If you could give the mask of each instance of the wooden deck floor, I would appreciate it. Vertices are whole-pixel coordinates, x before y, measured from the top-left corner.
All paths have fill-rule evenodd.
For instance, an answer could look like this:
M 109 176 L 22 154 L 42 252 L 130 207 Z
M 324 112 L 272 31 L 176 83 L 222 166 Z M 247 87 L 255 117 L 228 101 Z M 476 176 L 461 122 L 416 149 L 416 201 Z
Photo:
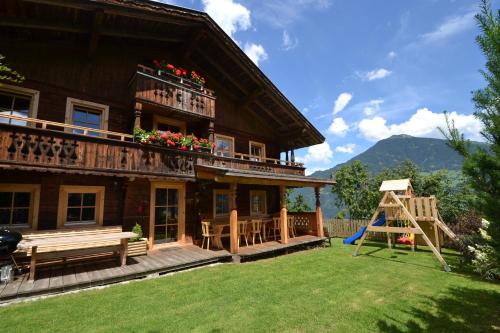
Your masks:
M 165 248 L 151 252 L 146 256 L 128 257 L 126 266 L 120 267 L 114 258 L 73 263 L 69 263 L 65 266 L 55 265 L 37 268 L 37 274 L 34 282 L 28 281 L 28 274 L 17 275 L 14 281 L 7 284 L 0 284 L 0 303 L 19 298 L 25 298 L 34 296 L 60 293 L 75 290 L 99 286 L 130 280 L 143 278 L 152 274 L 163 274 L 218 262 L 229 261 L 232 257 L 235 262 L 253 260 L 283 253 L 287 251 L 310 246 L 315 246 L 321 243 L 323 238 L 312 236 L 301 236 L 289 239 L 289 244 L 283 244 L 278 241 L 271 241 L 249 246 L 241 246 L 239 255 L 233 256 L 226 250 L 215 251 L 202 249 L 193 245 Z
M 270 241 L 262 243 L 263 244 L 258 243 L 255 245 L 245 246 L 241 246 L 239 250 L 239 256 L 243 261 L 249 260 L 256 259 L 260 257 L 273 255 L 282 253 L 288 250 L 292 250 L 303 247 L 310 246 L 316 246 L 323 242 L 324 238 L 309 235 L 305 235 L 292 238 L 289 238 L 288 244 L 283 244 L 278 241 Z
M 34 282 L 29 282 L 27 274 L 17 275 L 14 281 L 7 284 L 0 284 L 0 303 L 17 298 L 22 298 L 48 294 L 52 294 L 109 284 L 128 280 L 139 279 L 155 273 L 162 274 L 212 263 L 231 260 L 231 255 L 226 251 L 207 251 L 193 245 L 167 248 L 151 252 L 146 256 L 128 257 L 126 266 L 120 267 L 115 259 L 108 259 L 88 261 L 65 265 L 67 266 L 57 265 L 37 268 L 37 274 Z

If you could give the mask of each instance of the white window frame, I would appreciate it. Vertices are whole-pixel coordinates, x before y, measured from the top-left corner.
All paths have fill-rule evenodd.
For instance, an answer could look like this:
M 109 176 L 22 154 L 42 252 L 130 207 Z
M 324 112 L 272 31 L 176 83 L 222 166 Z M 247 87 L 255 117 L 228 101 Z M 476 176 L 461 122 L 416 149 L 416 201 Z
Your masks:
M 259 216 L 266 215 L 267 213 L 267 192 L 264 190 L 251 190 L 250 193 L 250 215 L 253 216 Z M 264 212 L 255 212 L 253 211 L 252 198 L 255 195 L 262 195 L 263 197 L 264 208 Z
M 38 225 L 39 204 L 40 200 L 40 194 L 41 184 L 28 184 L 0 183 L 0 191 L 5 192 L 31 192 L 30 200 L 28 224 L 18 224 L 14 225 L 8 224 L 0 224 L 0 226 L 8 228 L 26 228 L 37 229 Z
M 68 97 L 66 101 L 65 119 L 65 123 L 68 124 L 73 125 L 73 114 L 75 106 L 86 108 L 95 111 L 101 112 L 101 119 L 100 130 L 108 131 L 109 115 L 109 105 L 101 104 L 83 100 Z M 72 133 L 74 129 L 70 128 L 65 128 L 65 131 Z M 105 136 L 103 135 L 98 133 L 98 136 Z
M 216 144 L 215 149 L 215 153 L 217 156 L 221 156 L 217 150 L 217 139 L 226 139 L 231 141 L 231 150 L 230 152 L 231 156 L 229 157 L 234 158 L 235 156 L 235 138 L 232 136 L 225 135 L 219 134 L 215 134 L 215 141 L 214 143 Z
M 83 186 L 65 185 L 61 185 L 59 191 L 58 211 L 57 220 L 57 224 L 58 228 L 68 227 L 69 226 L 92 225 L 103 225 L 104 210 L 105 188 L 104 186 Z M 88 223 L 76 222 L 67 222 L 68 194 L 72 193 L 96 193 L 96 200 L 95 213 L 96 221 Z
M 5 93 L 17 95 L 26 96 L 30 98 L 30 108 L 28 118 L 37 118 L 39 101 L 40 91 L 23 87 L 17 86 L 1 83 L 0 86 L 0 91 Z M 36 124 L 27 122 L 27 126 L 33 126 Z

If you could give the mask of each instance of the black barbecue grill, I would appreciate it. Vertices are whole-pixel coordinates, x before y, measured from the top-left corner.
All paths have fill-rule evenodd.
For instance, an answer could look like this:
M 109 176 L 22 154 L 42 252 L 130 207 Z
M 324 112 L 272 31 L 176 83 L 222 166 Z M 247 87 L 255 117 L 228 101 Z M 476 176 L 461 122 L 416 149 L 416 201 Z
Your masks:
M 18 232 L 6 229 L 0 229 L 0 257 L 10 257 L 16 268 L 19 269 L 15 260 L 13 256 L 13 252 L 17 249 L 17 246 L 22 239 L 22 235 Z

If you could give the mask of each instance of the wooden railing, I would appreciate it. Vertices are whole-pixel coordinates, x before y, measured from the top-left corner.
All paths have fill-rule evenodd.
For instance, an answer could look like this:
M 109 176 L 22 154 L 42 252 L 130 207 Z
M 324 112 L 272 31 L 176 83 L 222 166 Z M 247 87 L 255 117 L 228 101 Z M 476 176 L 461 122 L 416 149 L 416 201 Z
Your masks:
M 191 86 L 188 84 L 184 84 L 182 80 L 172 75 L 165 74 L 161 76 L 157 75 L 153 69 L 139 64 L 134 82 L 135 94 L 136 100 L 140 102 L 151 103 L 174 110 L 212 119 L 215 118 L 215 96 L 214 92 L 206 88 Z
M 235 153 L 235 158 L 242 160 L 252 161 L 257 162 L 272 164 L 291 166 L 293 166 L 303 168 L 304 164 L 303 163 L 288 161 L 278 159 L 270 158 L 263 158 L 256 156 L 251 155 L 242 153 Z
M 248 171 L 287 175 L 304 176 L 305 174 L 305 169 L 301 166 L 286 165 L 286 161 L 281 161 L 283 164 L 268 163 L 261 161 L 254 161 L 245 159 L 216 156 L 212 155 L 211 158 L 198 158 L 197 164 L 207 166 Z
M 323 222 L 324 227 L 327 229 L 332 237 L 340 237 L 342 238 L 351 236 L 357 232 L 363 227 L 367 226 L 370 221 L 362 219 L 325 219 Z M 382 233 L 376 233 L 368 232 L 368 239 L 375 240 L 386 240 L 386 235 Z
M 178 150 L 155 145 L 146 145 L 134 142 L 134 135 L 91 128 L 33 118 L 29 118 L 12 115 L 0 114 L 0 120 L 15 122 L 23 126 L 0 123 L 0 163 L 23 166 L 26 170 L 32 164 L 32 169 L 47 168 L 60 168 L 77 171 L 87 170 L 94 173 L 169 175 L 173 174 L 194 177 L 195 173 L 194 164 L 240 170 L 262 172 L 275 174 L 303 176 L 306 169 L 300 164 L 266 158 L 264 162 L 243 158 L 230 158 L 212 155 L 208 153 L 202 153 Z
M 287 215 L 294 217 L 294 224 L 296 233 L 300 235 L 306 234 L 309 235 L 317 235 L 316 212 L 288 212 Z

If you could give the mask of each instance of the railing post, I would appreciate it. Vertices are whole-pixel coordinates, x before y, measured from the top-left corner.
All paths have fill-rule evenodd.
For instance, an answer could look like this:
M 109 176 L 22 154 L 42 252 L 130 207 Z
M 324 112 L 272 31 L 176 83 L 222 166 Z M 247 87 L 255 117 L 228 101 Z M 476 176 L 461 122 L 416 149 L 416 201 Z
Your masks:
M 288 235 L 289 237 L 288 228 L 287 218 L 286 199 L 286 187 L 282 185 L 280 187 L 280 202 L 281 206 L 280 217 L 280 223 L 281 239 L 281 243 L 286 244 L 288 243 Z
M 238 254 L 238 227 L 237 223 L 238 219 L 237 206 L 236 200 L 237 194 L 237 183 L 231 183 L 230 186 L 229 196 L 230 204 L 230 252 L 234 254 Z
M 318 186 L 319 187 L 315 187 L 316 207 L 316 219 L 317 235 L 318 237 L 322 237 L 324 236 L 323 225 L 323 219 L 321 207 L 320 198 L 320 187 Z
M 208 138 L 211 143 L 214 143 L 215 141 L 215 134 L 214 121 L 210 121 L 209 123 L 208 134 Z
M 295 156 L 294 149 L 292 149 L 291 152 L 291 162 L 293 166 L 295 163 Z
M 134 113 L 135 117 L 134 124 L 134 128 L 141 128 L 141 120 L 142 108 L 142 104 L 140 103 L 135 103 L 135 111 Z

